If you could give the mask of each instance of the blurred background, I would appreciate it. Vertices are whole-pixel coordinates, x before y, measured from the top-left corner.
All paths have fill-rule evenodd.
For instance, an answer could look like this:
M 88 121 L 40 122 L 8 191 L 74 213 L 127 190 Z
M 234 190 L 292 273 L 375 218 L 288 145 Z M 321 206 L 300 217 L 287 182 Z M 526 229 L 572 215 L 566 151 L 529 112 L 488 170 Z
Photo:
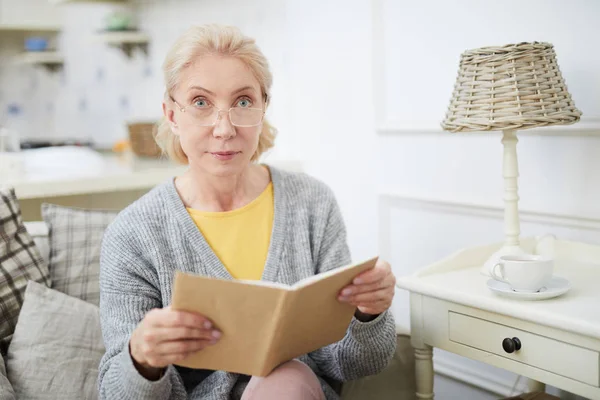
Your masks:
M 4 181 L 17 185 L 24 200 L 36 201 L 65 195 L 49 172 L 54 164 L 64 182 L 93 170 L 94 179 L 110 170 L 102 160 L 131 152 L 133 131 L 160 118 L 163 89 L 161 66 L 167 50 L 179 34 L 192 25 L 213 22 L 235 25 L 255 38 L 269 60 L 275 78 L 269 118 L 279 130 L 276 146 L 262 161 L 292 163 L 333 187 L 345 215 L 353 258 L 360 259 L 377 253 L 390 260 L 397 275 L 406 275 L 461 248 L 502 240 L 502 133 L 450 134 L 440 128 L 455 82 L 460 54 L 470 48 L 540 40 L 554 44 L 561 71 L 577 107 L 584 113 L 580 122 L 569 126 L 536 129 L 519 133 L 520 202 L 522 235 L 551 232 L 573 240 L 600 241 L 600 52 L 595 38 L 600 37 L 600 2 L 592 0 L 508 0 L 500 3 L 471 0 L 326 0 L 152 0 L 120 1 L 0 0 L 0 125 L 5 131 Z M 437 398 L 493 398 L 510 393 L 515 382 L 515 375 L 436 350 Z M 400 325 L 409 326 L 407 295 L 399 292 L 393 309 Z M 119 163 L 119 171 L 134 172 L 152 157 L 136 154 Z M 90 184 L 76 194 L 94 193 L 95 197 L 120 190 L 145 191 L 145 186 L 93 188 Z M 10 144 L 17 140 L 26 165 L 8 167 Z M 162 178 L 154 168 L 149 174 Z M 68 152 L 74 147 L 86 151 Z

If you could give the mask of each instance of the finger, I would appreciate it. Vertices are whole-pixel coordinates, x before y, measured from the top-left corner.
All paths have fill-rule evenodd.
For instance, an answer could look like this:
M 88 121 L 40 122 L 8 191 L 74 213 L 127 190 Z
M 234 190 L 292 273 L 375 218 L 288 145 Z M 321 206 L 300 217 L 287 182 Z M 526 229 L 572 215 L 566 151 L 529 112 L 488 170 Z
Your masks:
M 382 279 L 386 275 L 385 271 L 378 268 L 373 268 L 373 269 L 363 272 L 353 279 L 352 284 L 357 285 L 368 284 L 376 282 Z
M 153 353 L 159 357 L 165 357 L 175 355 L 175 356 L 180 355 L 186 356 L 201 350 L 207 347 L 216 343 L 217 339 L 213 340 L 181 340 L 166 342 L 161 343 L 160 345 L 156 347 Z
M 222 333 L 215 329 L 210 330 L 184 327 L 170 327 L 168 328 L 162 327 L 146 330 L 143 334 L 143 339 L 145 342 L 157 344 L 163 342 L 182 340 L 187 340 L 202 339 L 207 340 L 218 339 Z
M 348 296 L 360 293 L 364 293 L 378 290 L 390 287 L 395 285 L 395 279 L 393 275 L 389 274 L 383 278 L 383 279 L 373 283 L 368 283 L 357 285 L 348 285 L 339 293 L 343 296 Z
M 153 315 L 152 321 L 154 326 L 159 327 L 173 327 L 178 326 L 183 327 L 211 329 L 213 325 L 212 322 L 203 316 L 195 313 L 184 311 L 174 310 L 169 307 L 164 309 L 163 309 Z
M 360 310 L 362 311 L 363 308 L 380 309 L 384 309 L 384 310 L 390 307 L 392 303 L 390 300 L 381 300 L 383 301 L 379 301 L 373 302 L 356 304 L 355 306 Z
M 155 348 L 153 352 L 146 357 L 147 364 L 154 367 L 163 367 L 180 361 L 192 354 L 214 344 L 214 342 L 208 341 L 189 341 L 193 343 L 175 344 L 178 342 L 171 342 L 169 347 L 165 348 Z
M 378 302 L 381 301 L 389 301 L 393 296 L 389 288 L 386 288 L 374 291 L 365 293 L 361 293 L 353 295 L 347 297 L 343 296 L 340 297 L 340 301 L 349 302 L 347 303 L 358 305 L 358 304 Z
M 391 269 L 388 263 L 382 261 L 377 263 L 375 267 L 360 274 L 354 278 L 352 283 L 356 285 L 367 284 L 376 282 L 382 279 L 390 273 Z

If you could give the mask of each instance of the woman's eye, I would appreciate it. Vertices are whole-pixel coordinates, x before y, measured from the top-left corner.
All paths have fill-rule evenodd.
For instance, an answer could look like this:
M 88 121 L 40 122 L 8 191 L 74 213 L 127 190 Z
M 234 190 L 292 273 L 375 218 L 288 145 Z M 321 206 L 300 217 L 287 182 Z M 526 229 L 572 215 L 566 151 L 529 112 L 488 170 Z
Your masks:
M 203 108 L 208 107 L 208 104 L 206 100 L 204 99 L 196 99 L 193 103 L 194 106 L 199 108 Z
M 242 98 L 244 99 L 239 99 L 237 103 L 237 107 L 239 107 L 246 108 L 251 106 L 252 104 L 251 100 L 247 98 Z

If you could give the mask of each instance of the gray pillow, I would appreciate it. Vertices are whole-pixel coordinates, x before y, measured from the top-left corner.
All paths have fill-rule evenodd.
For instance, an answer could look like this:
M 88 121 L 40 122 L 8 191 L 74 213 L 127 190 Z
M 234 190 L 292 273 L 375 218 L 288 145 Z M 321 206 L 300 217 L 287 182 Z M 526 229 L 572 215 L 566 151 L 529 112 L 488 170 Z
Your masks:
M 6 359 L 7 376 L 13 387 L 17 397 L 32 400 L 39 399 L 85 400 L 98 399 L 97 384 L 99 363 L 105 351 L 101 332 L 98 307 L 83 301 L 30 281 L 26 289 L 24 302 Z
M 69 295 L 86 301 L 99 306 L 99 261 L 102 238 L 106 229 L 116 216 L 116 212 L 111 211 L 79 209 L 49 204 L 42 204 L 42 216 L 49 229 L 49 266 L 52 288 Z
M 5 355 L 14 331 L 23 301 L 23 297 L 28 281 L 32 280 L 50 286 L 50 279 L 47 265 L 23 223 L 20 208 L 13 188 L 0 188 L 0 354 Z
M 0 357 L 0 400 L 15 400 L 15 394 L 11 384 L 8 380 L 6 373 L 5 363 L 1 354 Z

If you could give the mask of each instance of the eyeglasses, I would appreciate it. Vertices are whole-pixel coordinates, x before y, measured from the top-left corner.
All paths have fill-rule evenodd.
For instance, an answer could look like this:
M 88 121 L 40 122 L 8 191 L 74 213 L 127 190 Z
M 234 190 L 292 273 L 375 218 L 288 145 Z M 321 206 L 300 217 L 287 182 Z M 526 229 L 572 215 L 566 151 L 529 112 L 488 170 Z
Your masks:
M 263 119 L 265 113 L 263 109 L 259 108 L 241 107 L 233 107 L 227 110 L 222 110 L 213 106 L 208 106 L 200 107 L 194 104 L 191 104 L 185 107 L 180 106 L 171 95 L 171 99 L 181 112 L 188 112 L 189 114 L 199 126 L 214 126 L 220 118 L 221 112 L 228 112 L 231 125 L 238 127 L 252 127 L 260 125 Z

